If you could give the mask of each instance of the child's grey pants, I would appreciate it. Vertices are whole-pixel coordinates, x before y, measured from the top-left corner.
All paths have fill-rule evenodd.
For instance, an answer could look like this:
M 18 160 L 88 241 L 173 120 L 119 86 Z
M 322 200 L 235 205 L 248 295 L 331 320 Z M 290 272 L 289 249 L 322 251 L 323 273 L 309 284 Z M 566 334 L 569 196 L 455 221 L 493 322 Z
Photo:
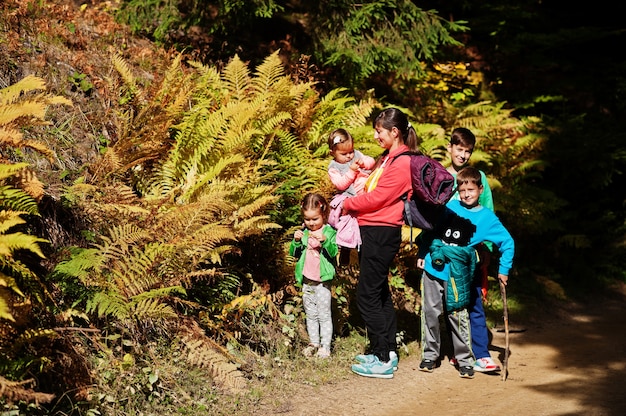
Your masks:
M 439 318 L 444 313 L 451 333 L 454 354 L 460 366 L 473 366 L 475 360 L 471 347 L 471 335 L 469 315 L 467 309 L 464 309 L 450 313 L 445 310 L 445 293 L 447 282 L 436 278 L 424 272 L 421 281 L 422 304 L 421 318 L 422 328 L 422 359 L 427 359 L 435 361 L 440 359 L 441 337 Z
M 329 350 L 331 344 L 333 329 L 331 306 L 331 293 L 327 283 L 320 283 L 314 284 L 303 283 L 303 303 L 306 319 L 307 330 L 309 337 L 309 342 L 314 345 L 323 347 Z

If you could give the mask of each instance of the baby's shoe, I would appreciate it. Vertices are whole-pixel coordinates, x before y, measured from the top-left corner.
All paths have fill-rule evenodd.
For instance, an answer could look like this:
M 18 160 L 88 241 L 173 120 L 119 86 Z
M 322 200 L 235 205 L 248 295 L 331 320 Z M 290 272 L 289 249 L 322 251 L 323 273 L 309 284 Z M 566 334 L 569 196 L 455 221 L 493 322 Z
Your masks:
M 313 344 L 309 344 L 308 346 L 304 348 L 303 353 L 304 356 L 307 357 L 312 357 L 315 353 L 318 348 L 319 347 Z
M 318 358 L 326 358 L 330 357 L 330 349 L 328 348 L 322 347 L 318 349 L 317 354 L 316 354 Z

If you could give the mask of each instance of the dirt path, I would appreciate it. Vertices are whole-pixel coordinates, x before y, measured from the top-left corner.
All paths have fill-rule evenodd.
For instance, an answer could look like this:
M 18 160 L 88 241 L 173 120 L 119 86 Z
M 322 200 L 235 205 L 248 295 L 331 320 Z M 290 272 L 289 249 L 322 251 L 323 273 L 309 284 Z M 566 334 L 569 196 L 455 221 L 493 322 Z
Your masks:
M 335 384 L 316 387 L 305 386 L 281 414 L 286 415 L 439 415 L 478 415 L 482 416 L 531 415 L 626 415 L 626 318 L 626 290 L 622 287 L 609 300 L 595 300 L 590 306 L 570 305 L 542 321 L 541 325 L 529 325 L 525 331 L 510 334 L 509 377 L 503 382 L 500 375 L 477 374 L 473 380 L 461 379 L 453 367 L 445 362 L 431 374 L 418 371 L 419 358 L 413 357 L 400 361 L 399 368 L 392 380 L 372 379 L 357 376 Z M 495 331 L 492 343 L 492 357 L 498 358 L 504 346 L 504 333 Z

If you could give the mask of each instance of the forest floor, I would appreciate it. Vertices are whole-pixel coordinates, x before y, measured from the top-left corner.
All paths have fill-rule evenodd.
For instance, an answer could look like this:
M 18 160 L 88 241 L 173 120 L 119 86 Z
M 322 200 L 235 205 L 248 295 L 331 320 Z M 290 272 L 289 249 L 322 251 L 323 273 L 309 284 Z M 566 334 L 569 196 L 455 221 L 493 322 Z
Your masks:
M 410 356 L 401 361 L 393 379 L 374 379 L 355 375 L 337 382 L 314 386 L 300 385 L 297 394 L 286 399 L 279 407 L 263 408 L 265 414 L 321 416 L 344 415 L 481 415 L 626 415 L 626 395 L 623 390 L 626 370 L 626 288 L 621 284 L 612 295 L 589 299 L 587 304 L 573 303 L 563 306 L 537 323 L 521 326 L 515 324 L 515 317 L 510 317 L 510 354 L 508 364 L 508 377 L 503 381 L 501 374 L 477 373 L 474 379 L 461 379 L 456 369 L 445 360 L 432 374 L 419 371 L 419 356 Z M 505 333 L 497 327 L 490 347 L 493 359 L 502 360 L 505 343 Z M 340 363 L 348 368 L 351 363 Z

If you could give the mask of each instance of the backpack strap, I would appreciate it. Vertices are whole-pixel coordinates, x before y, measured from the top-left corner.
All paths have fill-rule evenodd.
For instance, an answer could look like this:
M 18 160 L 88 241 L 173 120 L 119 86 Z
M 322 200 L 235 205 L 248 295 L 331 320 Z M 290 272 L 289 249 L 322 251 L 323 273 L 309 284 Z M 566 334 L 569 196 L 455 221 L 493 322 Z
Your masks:
M 410 247 L 412 250 L 412 244 L 413 240 L 412 236 L 413 226 L 412 216 L 411 216 L 408 196 L 408 192 L 402 195 L 401 198 L 403 200 L 404 204 L 404 213 L 405 221 L 409 224 L 407 224 L 410 228 Z
M 404 213 L 405 221 L 410 229 L 410 247 L 412 250 L 413 236 L 413 224 L 412 217 L 410 211 L 408 192 L 402 195 L 401 198 L 404 203 Z M 393 157 L 394 158 L 390 161 L 390 165 L 397 157 L 405 155 L 418 155 L 422 154 L 421 152 L 405 151 Z

